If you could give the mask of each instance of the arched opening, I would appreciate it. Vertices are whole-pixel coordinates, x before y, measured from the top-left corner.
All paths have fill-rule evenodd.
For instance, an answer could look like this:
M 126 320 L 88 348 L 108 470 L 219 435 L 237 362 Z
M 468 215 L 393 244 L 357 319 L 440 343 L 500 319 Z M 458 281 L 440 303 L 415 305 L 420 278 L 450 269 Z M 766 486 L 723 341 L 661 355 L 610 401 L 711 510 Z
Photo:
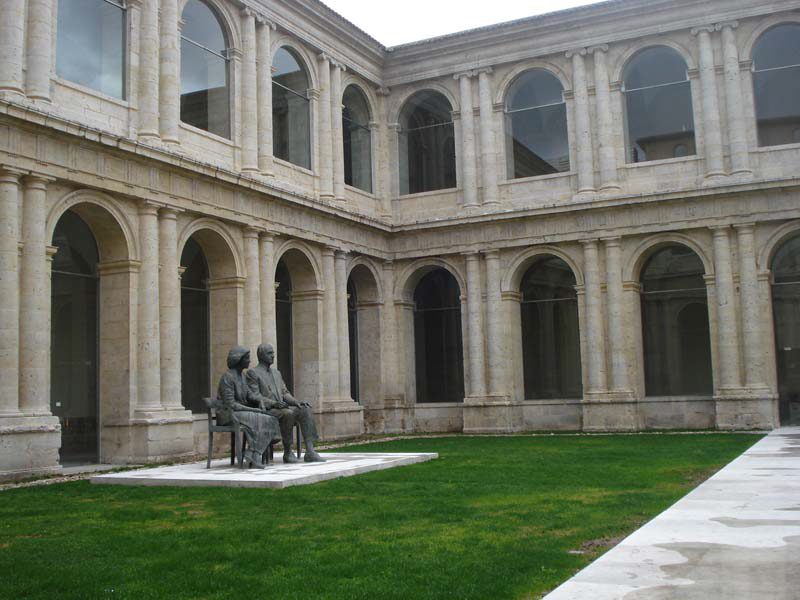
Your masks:
M 376 279 L 372 270 L 363 264 L 357 264 L 352 270 L 348 279 L 348 310 L 350 341 L 351 390 L 353 399 L 359 402 L 364 408 L 366 431 L 383 431 L 382 398 L 382 377 L 381 370 L 382 352 L 381 303 Z
M 308 95 L 310 80 L 302 60 L 292 49 L 281 47 L 275 53 L 273 58 L 272 93 L 273 133 L 273 151 L 275 157 L 307 169 L 311 169 L 311 143 L 310 102 Z
M 570 170 L 566 109 L 561 82 L 553 74 L 541 69 L 535 69 L 522 73 L 509 88 L 505 106 L 506 148 L 508 179 L 546 175 Z
M 59 220 L 53 234 L 53 245 L 58 248 L 52 263 L 51 309 L 51 411 L 61 422 L 61 438 L 60 461 L 64 465 L 98 462 L 100 454 L 98 367 L 99 303 L 98 248 L 94 235 L 83 219 L 74 212 L 67 210 Z
M 526 272 L 521 281 L 521 313 L 523 352 L 524 387 L 526 399 L 577 399 L 583 396 L 582 386 L 578 308 L 575 276 L 566 262 L 554 255 L 538 259 Z
M 800 234 L 783 243 L 774 256 L 771 267 L 773 278 L 772 290 L 779 400 L 780 425 L 800 425 Z
M 194 413 L 204 413 L 206 409 L 203 399 L 211 394 L 211 357 L 210 346 L 211 340 L 209 271 L 208 263 L 202 249 L 195 239 L 189 238 L 182 253 L 180 264 L 183 272 L 181 278 L 181 393 L 183 406 Z
M 417 93 L 407 100 L 400 114 L 399 148 L 400 194 L 412 194 L 456 187 L 455 135 L 451 103 L 440 93 L 428 89 Z
M 416 400 L 419 404 L 442 402 L 464 402 L 464 374 L 460 290 L 456 279 L 445 268 L 437 268 L 421 277 L 414 291 L 414 341 L 416 370 Z
M 759 146 L 771 146 L 787 144 L 800 143 L 800 24 L 788 23 L 772 27 L 760 37 L 753 50 L 753 78 Z
M 224 27 L 220 19 L 211 7 L 201 0 L 188 0 L 182 14 L 183 25 L 181 31 L 181 120 L 185 123 L 225 138 L 230 138 L 230 106 L 228 40 Z
M 275 279 L 276 285 L 276 333 L 275 348 L 277 355 L 277 365 L 282 374 L 287 387 L 291 392 L 294 387 L 293 381 L 292 314 L 292 284 L 288 269 L 283 261 L 279 261 L 276 271 Z
M 626 65 L 623 75 L 623 92 L 625 99 L 625 108 L 627 143 L 627 162 L 636 163 L 692 155 L 696 154 L 691 87 L 685 60 L 673 49 L 666 46 L 653 46 L 638 52 Z
M 356 402 L 360 402 L 359 387 L 359 340 L 358 325 L 357 302 L 358 302 L 356 289 L 352 279 L 348 279 L 347 288 L 348 297 L 347 301 L 348 313 L 349 349 L 350 357 L 350 382 L 351 396 Z
M 356 85 L 349 85 L 343 95 L 343 110 L 342 114 L 343 124 L 343 141 L 345 180 L 346 184 L 371 193 L 372 189 L 372 159 L 370 123 L 371 119 L 368 102 L 362 91 Z
M 711 396 L 713 388 L 710 337 L 707 298 L 703 263 L 692 250 L 682 245 L 675 244 L 661 248 L 649 258 L 640 275 L 645 381 L 646 396 Z

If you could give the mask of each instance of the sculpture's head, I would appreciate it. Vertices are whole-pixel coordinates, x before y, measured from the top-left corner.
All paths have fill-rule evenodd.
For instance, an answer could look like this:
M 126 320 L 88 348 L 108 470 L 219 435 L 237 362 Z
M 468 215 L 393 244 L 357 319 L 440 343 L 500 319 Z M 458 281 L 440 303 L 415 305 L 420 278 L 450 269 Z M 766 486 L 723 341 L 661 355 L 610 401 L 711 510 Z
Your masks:
M 260 363 L 264 363 L 268 366 L 274 362 L 274 358 L 275 354 L 273 346 L 270 344 L 260 344 L 257 350 L 257 356 Z
M 250 351 L 246 348 L 242 346 L 234 346 L 229 352 L 227 359 L 227 365 L 230 370 L 238 367 L 245 369 L 250 366 Z

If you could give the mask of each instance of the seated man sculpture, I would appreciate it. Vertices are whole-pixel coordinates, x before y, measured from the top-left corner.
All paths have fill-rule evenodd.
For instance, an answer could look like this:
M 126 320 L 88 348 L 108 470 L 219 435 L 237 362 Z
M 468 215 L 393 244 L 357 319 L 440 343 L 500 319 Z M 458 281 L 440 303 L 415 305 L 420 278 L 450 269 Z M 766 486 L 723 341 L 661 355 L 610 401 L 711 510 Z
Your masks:
M 257 348 L 258 365 L 247 372 L 246 379 L 250 394 L 249 398 L 250 406 L 257 406 L 267 414 L 278 419 L 282 436 L 284 452 L 283 463 L 295 463 L 299 461 L 292 455 L 292 428 L 298 422 L 306 445 L 305 462 L 326 462 L 315 450 L 314 443 L 318 438 L 310 403 L 306 402 L 298 402 L 291 394 L 285 384 L 280 371 L 272 367 L 275 356 L 274 348 L 268 344 L 262 344 Z
M 265 413 L 261 410 L 248 405 L 251 401 L 252 396 L 243 376 L 243 371 L 250 366 L 250 351 L 243 347 L 237 346 L 230 350 L 227 360 L 228 371 L 219 380 L 216 412 L 218 425 L 238 424 L 244 432 L 247 442 L 244 458 L 248 466 L 254 466 L 258 468 L 265 468 L 262 457 L 271 443 L 279 438 L 279 424 L 276 418 Z

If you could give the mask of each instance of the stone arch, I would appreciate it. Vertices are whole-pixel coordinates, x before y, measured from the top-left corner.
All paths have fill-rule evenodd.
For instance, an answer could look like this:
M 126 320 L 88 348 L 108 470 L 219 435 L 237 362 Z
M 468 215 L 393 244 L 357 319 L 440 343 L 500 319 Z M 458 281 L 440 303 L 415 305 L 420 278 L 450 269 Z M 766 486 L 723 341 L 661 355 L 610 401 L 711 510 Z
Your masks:
M 789 15 L 782 14 L 778 15 L 772 15 L 760 22 L 751 33 L 740 52 L 741 60 L 752 60 L 753 49 L 763 34 L 774 27 L 779 25 L 788 24 L 800 25 L 800 15 Z
M 800 221 L 792 221 L 779 227 L 770 235 L 758 256 L 758 268 L 763 271 L 771 270 L 772 262 L 775 254 L 786 241 L 800 233 Z
M 463 304 L 467 288 L 465 277 L 459 269 L 447 259 L 435 257 L 431 257 L 417 260 L 412 263 L 402 270 L 395 284 L 395 299 L 399 302 L 412 302 L 416 286 L 422 278 L 431 271 L 437 268 L 442 268 L 448 271 L 455 279 L 458 284 Z
M 385 297 L 384 294 L 382 278 L 379 270 L 370 258 L 362 256 L 358 256 L 349 263 L 348 268 L 348 278 L 353 277 L 368 294 L 363 299 L 361 296 L 361 290 L 359 290 L 359 300 L 367 300 L 371 302 L 383 302 Z
M 283 47 L 287 48 L 295 53 L 305 69 L 309 79 L 309 85 L 311 89 L 319 89 L 319 80 L 316 60 L 303 44 L 299 43 L 296 39 L 286 34 L 274 36 L 271 42 L 271 49 L 270 56 L 273 57 L 278 50 Z
M 696 62 L 690 50 L 678 43 L 668 38 L 658 38 L 654 39 L 644 39 L 626 49 L 618 59 L 612 71 L 611 82 L 621 82 L 623 73 L 630 60 L 641 51 L 653 47 L 664 46 L 674 50 L 679 54 L 686 64 L 688 70 L 692 70 L 697 68 Z
M 460 110 L 460 106 L 456 97 L 451 90 L 442 84 L 432 82 L 428 82 L 420 86 L 409 88 L 392 103 L 391 108 L 388 112 L 389 116 L 389 123 L 398 123 L 402 112 L 408 100 L 419 92 L 430 91 L 438 93 L 444 96 L 450 104 L 452 112 L 456 112 Z
M 638 245 L 626 263 L 623 269 L 623 281 L 639 281 L 642 269 L 647 260 L 656 252 L 665 246 L 673 244 L 681 245 L 689 248 L 699 257 L 703 264 L 706 277 L 714 274 L 713 262 L 709 255 L 699 243 L 686 235 L 677 233 L 666 233 L 648 238 Z
M 226 36 L 229 48 L 242 48 L 241 32 L 239 19 L 232 11 L 229 3 L 218 0 L 199 0 L 207 5 L 218 18 Z M 180 20 L 188 0 L 180 0 L 178 14 Z
M 302 278 L 296 285 L 293 276 L 293 289 L 301 289 L 305 291 L 316 290 L 322 290 L 324 286 L 324 280 L 322 276 L 322 270 L 316 254 L 309 245 L 301 241 L 292 239 L 284 242 L 278 246 L 275 252 L 275 259 L 273 267 L 273 275 L 279 261 L 283 259 L 289 253 L 289 260 L 298 268 L 298 272 Z M 303 262 L 298 255 L 300 255 L 306 260 Z M 298 285 L 302 287 L 295 287 Z
M 194 236 L 203 250 L 209 263 L 210 278 L 215 279 L 238 277 L 244 277 L 243 259 L 240 248 L 227 228 L 219 222 L 210 218 L 199 218 L 187 224 L 178 236 L 178 254 L 182 252 L 189 238 Z
M 546 60 L 536 59 L 532 59 L 515 65 L 504 77 L 496 89 L 494 101 L 495 104 L 504 104 L 509 90 L 518 78 L 527 72 L 533 70 L 543 70 L 555 76 L 560 82 L 565 91 L 572 89 L 571 80 L 563 70 L 555 64 Z
M 112 197 L 94 190 L 79 190 L 67 194 L 50 209 L 46 222 L 46 239 L 52 240 L 55 228 L 62 215 L 68 210 L 74 211 L 86 222 L 96 239 L 101 263 L 129 260 L 137 260 L 139 256 L 135 228 L 122 208 Z
M 346 91 L 349 86 L 354 86 L 362 93 L 367 103 L 371 121 L 376 121 L 378 113 L 378 104 L 377 99 L 372 88 L 364 83 L 360 78 L 346 71 L 342 79 L 342 95 Z
M 584 286 L 584 279 L 582 271 L 574 259 L 567 253 L 563 250 L 555 246 L 545 245 L 527 249 L 519 253 L 512 261 L 503 278 L 501 290 L 504 292 L 518 292 L 524 275 L 533 263 L 540 259 L 547 256 L 554 256 L 564 261 L 571 269 L 575 277 L 577 286 Z

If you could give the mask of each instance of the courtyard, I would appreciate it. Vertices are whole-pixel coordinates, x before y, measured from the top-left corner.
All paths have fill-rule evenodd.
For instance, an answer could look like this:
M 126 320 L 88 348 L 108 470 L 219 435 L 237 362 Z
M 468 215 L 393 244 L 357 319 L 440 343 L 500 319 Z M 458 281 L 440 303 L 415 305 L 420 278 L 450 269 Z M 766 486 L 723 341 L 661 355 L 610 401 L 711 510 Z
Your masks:
M 760 434 L 703 434 L 565 435 L 490 437 L 422 437 L 348 447 L 348 453 L 437 452 L 440 458 L 430 462 L 282 490 L 261 489 L 98 486 L 82 481 L 0 491 L 0 559 L 4 573 L 0 596 L 8 598 L 446 598 L 538 598 L 556 587 L 761 439 Z

